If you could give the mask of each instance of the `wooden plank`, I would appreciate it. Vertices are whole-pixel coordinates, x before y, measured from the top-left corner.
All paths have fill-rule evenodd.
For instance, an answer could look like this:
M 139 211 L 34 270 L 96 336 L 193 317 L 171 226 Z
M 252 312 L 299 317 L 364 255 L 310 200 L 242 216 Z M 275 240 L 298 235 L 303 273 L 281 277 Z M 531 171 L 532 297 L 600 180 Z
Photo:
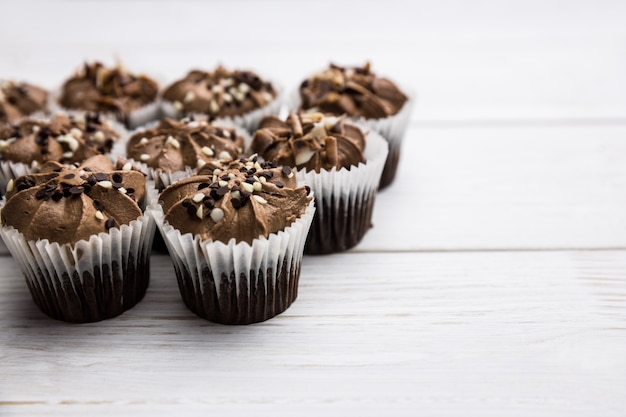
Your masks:
M 317 415 L 330 412 L 369 415 L 414 415 L 555 416 L 622 415 L 626 405 L 626 360 L 623 354 L 626 343 L 626 258 L 623 251 L 544 252 L 352 254 L 305 258 L 298 301 L 282 315 L 263 324 L 241 327 L 214 325 L 192 315 L 181 303 L 168 257 L 153 257 L 153 279 L 148 294 L 138 306 L 118 318 L 97 324 L 71 325 L 49 320 L 36 310 L 14 263 L 1 257 L 0 304 L 0 413 L 13 416 L 108 415 L 114 412 L 139 415 L 199 414 L 214 410 L 230 416 L 254 411 L 262 415 Z

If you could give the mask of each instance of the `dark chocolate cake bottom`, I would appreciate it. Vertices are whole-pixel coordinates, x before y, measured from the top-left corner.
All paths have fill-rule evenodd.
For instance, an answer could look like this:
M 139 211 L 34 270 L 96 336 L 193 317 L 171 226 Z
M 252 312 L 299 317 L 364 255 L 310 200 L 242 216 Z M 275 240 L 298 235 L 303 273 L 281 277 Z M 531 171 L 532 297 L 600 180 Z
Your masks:
M 391 184 L 395 178 L 400 157 L 401 143 L 398 141 L 394 142 L 389 142 L 389 151 L 383 170 L 381 178 L 379 185 L 379 189 L 383 189 Z

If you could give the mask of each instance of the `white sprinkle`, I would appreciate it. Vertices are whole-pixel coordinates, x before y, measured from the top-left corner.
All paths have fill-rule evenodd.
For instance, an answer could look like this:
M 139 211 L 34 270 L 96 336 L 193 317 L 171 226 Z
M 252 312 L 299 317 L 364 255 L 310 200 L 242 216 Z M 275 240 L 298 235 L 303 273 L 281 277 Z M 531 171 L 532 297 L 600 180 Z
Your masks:
M 123 194 L 127 194 L 127 190 L 123 187 L 119 187 L 121 188 L 116 189 Z
M 303 149 L 303 150 L 296 154 L 295 157 L 295 161 L 296 165 L 300 165 L 304 164 L 309 161 L 316 152 L 313 150 L 307 149 Z
M 204 218 L 203 217 L 203 204 L 199 205 L 196 212 L 196 216 L 200 219 Z
M 172 136 L 168 136 L 165 142 L 166 145 L 170 145 L 176 149 L 179 149 L 180 147 L 180 142 Z
M 99 142 L 104 142 L 105 140 L 105 134 L 101 131 L 96 131 L 94 135 L 94 139 L 98 141 Z
M 254 190 L 258 192 L 262 191 L 262 186 L 261 182 L 254 182 L 253 185 Z
M 196 94 L 191 91 L 187 92 L 183 100 L 186 103 L 190 102 L 194 100 L 196 96 L 194 95 Z
M 112 129 L 113 127 L 113 122 L 110 120 L 104 120 L 103 125 L 109 129 Z
M 219 93 L 223 91 L 223 87 L 220 85 L 219 84 L 212 86 L 212 88 L 211 89 L 213 93 Z
M 240 83 L 238 87 L 239 91 L 244 94 L 248 92 L 250 90 L 250 86 L 249 85 L 244 83 Z
M 261 171 L 262 169 L 262 168 L 259 162 L 258 161 L 254 163 L 254 167 L 256 170 L 257 171 Z
M 224 211 L 220 208 L 219 207 L 213 209 L 210 214 L 211 219 L 216 223 L 223 219 L 224 215 Z
M 262 183 L 266 183 L 267 180 L 266 177 L 263 176 L 259 178 L 259 181 Z
M 192 199 L 194 202 L 198 203 L 202 201 L 204 199 L 205 195 L 204 193 L 198 193 L 194 195 Z
M 230 154 L 228 152 L 224 151 L 223 151 L 219 153 L 218 159 L 223 160 L 227 160 L 232 158 Z
M 144 162 L 148 161 L 150 157 L 148 154 L 141 154 L 140 156 L 140 160 Z
M 238 91 L 237 90 L 234 94 L 233 92 L 233 96 L 237 101 L 241 102 L 245 100 L 245 94 L 242 93 Z
M 265 91 L 261 93 L 263 98 L 266 102 L 271 102 L 274 98 L 272 94 L 268 92 Z
M 188 123 L 187 122 L 187 126 L 191 128 L 196 128 L 200 126 L 199 122 L 197 121 L 192 121 Z
M 213 171 L 214 176 L 215 175 L 219 175 L 222 171 L 221 169 L 217 168 L 216 167 Z
M 66 159 L 69 159 L 73 157 L 74 155 L 74 153 L 72 152 L 66 152 L 64 153 L 63 153 L 62 157 Z
M 254 189 L 253 185 L 246 182 L 242 182 L 241 185 L 242 188 L 246 191 L 251 193 L 255 190 Z
M 0 150 L 6 147 L 10 142 L 6 140 L 0 140 Z
M 132 170 L 132 164 L 129 162 L 128 162 L 124 164 L 122 168 L 123 171 L 128 171 Z
M 231 194 L 231 198 L 233 198 L 239 200 L 241 197 L 241 195 L 239 191 L 232 191 Z
M 140 139 L 139 143 L 140 145 L 144 145 L 148 143 L 149 141 L 149 139 L 145 137 L 144 137 Z
M 79 175 L 82 176 L 86 174 L 86 171 L 82 169 L 79 171 Z
M 36 125 L 33 125 L 32 130 L 33 133 L 38 133 L 40 130 L 40 126 Z
M 209 104 L 210 111 L 213 113 L 217 113 L 219 111 L 219 107 L 218 103 L 214 100 L 211 100 Z
M 66 142 L 71 151 L 74 152 L 78 149 L 79 145 L 79 143 L 76 139 L 72 137 L 68 137 L 67 142 Z
M 294 174 L 295 176 L 293 169 L 288 175 L 287 177 L 290 179 L 294 177 Z
M 201 150 L 203 151 L 201 152 L 207 156 L 212 156 L 214 155 L 214 151 L 210 148 L 208 146 L 204 146 Z
M 206 165 L 206 162 L 204 160 L 200 159 L 198 159 L 197 162 L 197 169 L 200 169 Z
M 233 85 L 234 84 L 234 80 L 231 78 L 226 78 L 221 80 L 220 79 L 220 84 L 225 87 L 228 87 Z
M 267 200 L 260 196 L 255 194 L 254 196 L 253 194 L 253 198 L 258 201 L 258 202 L 262 204 L 266 204 L 267 202 Z
M 231 173 L 229 173 L 228 176 L 230 179 L 234 179 L 235 178 L 235 174 Z
M 36 169 L 39 165 L 39 164 L 35 159 L 31 164 L 31 168 Z
M 105 180 L 103 181 L 101 181 L 97 182 L 98 185 L 106 189 L 112 189 L 113 187 L 113 185 L 111 181 Z
M 83 116 L 81 115 L 79 115 L 74 117 L 74 121 L 79 124 L 85 124 L 85 120 Z
M 8 182 L 7 187 L 7 192 L 9 192 L 13 191 L 14 185 L 14 180 L 12 179 Z
M 220 187 L 224 187 L 228 185 L 228 182 L 224 180 L 220 180 L 218 183 Z
M 223 95 L 223 100 L 228 103 L 232 102 L 233 98 L 231 94 L 225 93 Z
M 76 138 L 81 138 L 83 134 L 83 133 L 80 129 L 76 128 L 71 128 L 69 132 L 70 135 Z
M 180 111 L 182 111 L 184 108 L 183 103 L 182 103 L 179 101 L 174 101 L 172 104 L 175 110 Z
M 231 135 L 230 131 L 226 130 L 223 130 L 223 133 L 224 137 L 229 138 L 231 137 Z
M 97 212 L 96 210 L 95 216 L 97 219 L 102 220 L 104 219 L 104 217 L 103 213 L 99 210 Z

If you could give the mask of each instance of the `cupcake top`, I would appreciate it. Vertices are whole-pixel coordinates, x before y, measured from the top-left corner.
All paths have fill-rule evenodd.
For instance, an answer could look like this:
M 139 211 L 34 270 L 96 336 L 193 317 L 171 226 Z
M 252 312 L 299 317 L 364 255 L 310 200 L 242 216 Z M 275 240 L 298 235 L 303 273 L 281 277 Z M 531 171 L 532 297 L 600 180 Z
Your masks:
M 396 114 L 401 110 L 408 98 L 393 82 L 385 78 L 379 77 L 370 70 L 370 62 L 361 67 L 343 67 L 331 64 L 329 68 L 315 74 L 302 82 L 299 90 L 302 109 L 315 109 L 324 113 L 343 114 L 370 119 L 382 118 Z
M 145 194 L 145 178 L 142 173 L 130 170 L 115 170 L 111 162 L 104 156 L 100 155 L 89 159 L 79 166 L 66 167 L 56 162 L 49 162 L 43 165 L 39 173 L 26 175 L 9 182 L 6 197 L 7 201 L 1 212 L 2 224 L 12 226 L 24 235 L 27 240 L 47 239 L 60 244 L 74 243 L 80 240 L 87 240 L 91 236 L 128 223 L 138 218 L 142 213 L 139 204 L 143 202 Z
M 110 152 L 114 142 L 119 139 L 119 135 L 114 129 L 111 121 L 101 117 L 98 113 L 77 116 L 58 114 L 47 120 L 23 119 L 15 125 L 6 125 L 0 128 L 0 160 L 24 163 L 36 166 L 48 161 L 56 161 L 62 163 L 73 163 L 80 162 L 94 155 Z
M 8 123 L 12 123 L 23 117 L 39 111 L 47 111 L 47 106 L 48 92 L 44 89 L 24 82 L 2 81 L 0 84 L 0 124 Z
M 190 71 L 185 78 L 175 82 L 164 91 L 163 99 L 170 101 L 176 110 L 185 113 L 199 113 L 206 114 L 213 118 L 238 116 L 263 107 L 275 99 L 277 93 L 271 83 L 262 79 L 254 72 L 235 70 L 231 71 L 220 66 L 212 72 L 197 70 Z
M 344 167 L 348 169 L 365 161 L 363 153 L 365 146 L 365 137 L 362 131 L 356 126 L 346 123 L 342 117 L 325 116 L 320 113 L 290 113 L 285 122 L 274 116 L 269 116 L 263 119 L 252 141 L 251 149 L 269 161 L 275 161 L 279 164 L 317 172 Z
M 190 117 L 179 121 L 166 118 L 161 121 L 157 127 L 137 132 L 129 140 L 127 147 L 127 156 L 143 163 L 154 169 L 162 169 L 168 171 L 182 171 L 188 168 L 201 168 L 206 165 L 212 169 L 220 167 L 222 162 L 237 159 L 242 152 L 244 145 L 244 138 L 239 136 L 234 128 L 215 126 L 205 120 L 194 120 Z
M 59 101 L 61 105 L 67 108 L 91 111 L 112 112 L 119 116 L 123 116 L 157 100 L 158 86 L 156 82 L 146 76 L 131 73 L 120 65 L 109 69 L 99 62 L 90 63 L 85 63 L 83 67 L 64 83 Z
M 255 155 L 249 159 L 242 159 L 232 162 L 224 169 L 198 175 L 181 180 L 166 188 L 160 196 L 167 222 L 183 234 L 188 233 L 200 236 L 202 240 L 212 240 L 226 243 L 233 238 L 238 242 L 246 242 L 250 244 L 256 239 L 283 230 L 304 214 L 311 199 L 307 187 L 297 187 L 295 173 L 288 167 L 279 167 L 271 163 L 260 163 Z

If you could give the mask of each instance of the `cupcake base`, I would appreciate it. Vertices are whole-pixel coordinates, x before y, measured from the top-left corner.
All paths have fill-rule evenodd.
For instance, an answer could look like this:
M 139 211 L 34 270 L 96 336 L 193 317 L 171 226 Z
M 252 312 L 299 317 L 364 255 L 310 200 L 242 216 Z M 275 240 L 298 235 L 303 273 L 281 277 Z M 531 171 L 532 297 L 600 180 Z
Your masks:
M 386 160 L 383 170 L 380 183 L 379 185 L 379 189 L 382 189 L 388 186 L 394 181 L 396 174 L 400 157 L 401 149 L 401 141 L 391 142 L 390 140 L 389 145 L 389 153 Z

